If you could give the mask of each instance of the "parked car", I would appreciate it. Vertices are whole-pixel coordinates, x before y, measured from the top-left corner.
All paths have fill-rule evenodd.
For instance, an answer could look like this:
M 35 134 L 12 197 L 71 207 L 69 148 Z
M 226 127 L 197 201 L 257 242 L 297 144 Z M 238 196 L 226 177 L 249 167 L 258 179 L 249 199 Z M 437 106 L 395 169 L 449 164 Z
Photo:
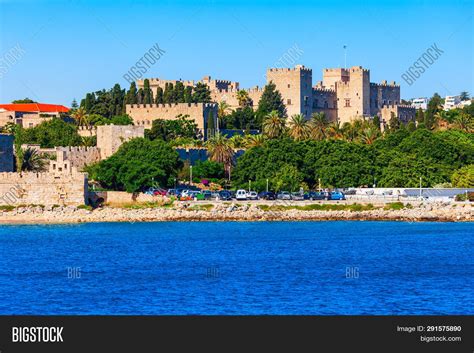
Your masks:
M 284 200 L 291 200 L 291 196 L 290 192 L 286 191 L 282 191 L 277 194 L 277 199 Z
M 337 191 L 332 191 L 327 194 L 327 200 L 345 200 L 345 196 L 343 192 Z
M 304 194 L 297 192 L 293 192 L 295 193 L 291 193 L 291 200 L 298 201 L 303 201 L 304 199 Z
M 276 198 L 276 196 L 274 192 L 270 191 L 263 191 L 265 192 L 260 192 L 258 196 L 260 199 L 269 200 L 275 200 Z
M 250 191 L 248 192 L 247 193 L 247 199 L 252 200 L 258 200 L 258 195 L 256 191 Z
M 203 190 L 202 193 L 204 195 L 204 199 L 206 200 L 210 200 L 212 198 L 212 194 L 211 191 L 207 190 Z
M 167 190 L 159 188 L 158 188 L 153 191 L 153 195 L 166 196 L 167 194 Z
M 309 191 L 311 192 L 307 193 L 307 198 L 312 201 L 317 200 L 324 200 L 326 197 L 325 193 L 321 192 Z
M 236 200 L 247 200 L 247 191 L 242 189 L 241 189 L 237 190 L 237 191 L 235 196 Z
M 178 194 L 178 190 L 176 189 L 168 189 L 167 194 L 169 196 L 177 196 Z
M 204 200 L 204 194 L 200 191 L 191 190 L 190 192 L 189 190 L 188 196 L 193 200 Z
M 227 201 L 232 200 L 232 196 L 230 192 L 226 190 L 223 190 L 219 192 L 219 199 L 225 201 Z

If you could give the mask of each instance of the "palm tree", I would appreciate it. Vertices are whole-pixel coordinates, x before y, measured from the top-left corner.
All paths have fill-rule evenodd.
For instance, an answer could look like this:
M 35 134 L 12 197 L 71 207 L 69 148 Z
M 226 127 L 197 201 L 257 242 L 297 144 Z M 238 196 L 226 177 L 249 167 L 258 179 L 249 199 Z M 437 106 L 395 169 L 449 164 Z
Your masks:
M 460 97 L 461 101 L 469 100 L 470 96 L 468 92 L 467 91 L 463 91 L 460 93 Z
M 343 132 L 340 125 L 339 121 L 335 121 L 337 122 L 332 122 L 332 123 L 328 125 L 327 132 L 328 137 L 332 138 L 333 139 L 342 139 L 343 137 Z
M 360 126 L 355 120 L 353 123 L 347 122 L 344 123 L 341 128 L 343 137 L 346 141 L 350 141 L 351 142 L 355 140 L 359 134 L 359 130 Z
M 256 135 L 247 135 L 246 139 L 245 140 L 245 146 L 246 148 L 250 148 L 255 147 L 262 146 L 265 141 L 265 137 L 263 134 L 260 134 Z
M 374 143 L 375 141 L 379 136 L 380 131 L 374 126 L 372 126 L 364 128 L 360 134 L 360 138 L 363 143 L 370 145 Z
M 240 135 L 236 134 L 229 139 L 229 141 L 234 149 L 240 149 L 244 147 L 244 138 Z
M 226 171 L 230 181 L 230 173 L 234 160 L 234 151 L 230 141 L 224 136 L 219 134 L 209 139 L 206 144 L 207 148 L 207 152 L 209 156 L 209 159 L 216 162 L 223 163 Z
M 311 117 L 310 123 L 311 131 L 311 137 L 317 140 L 322 140 L 326 138 L 326 129 L 328 125 L 328 121 L 325 114 L 322 112 L 318 113 L 313 113 Z
M 32 148 L 28 148 L 23 151 L 22 162 L 21 170 L 23 171 L 27 171 L 40 172 L 45 170 L 45 167 L 46 163 L 44 157 L 39 154 L 38 154 L 37 150 L 36 150 Z
M 300 141 L 308 138 L 309 136 L 309 126 L 305 118 L 302 114 L 295 114 L 290 118 L 289 125 L 289 133 L 291 137 L 297 141 Z
M 219 127 L 223 126 L 223 122 L 225 117 L 230 109 L 230 105 L 227 104 L 226 101 L 221 101 L 218 106 L 218 111 Z
M 247 91 L 243 90 L 239 90 L 237 93 L 237 98 L 239 106 L 239 107 L 244 108 L 248 106 L 251 106 L 253 102 L 252 103 L 252 99 L 249 96 Z
M 279 112 L 275 110 L 267 114 L 263 122 L 263 131 L 265 135 L 269 138 L 276 138 L 280 137 L 283 133 L 285 129 L 285 119 L 279 116 Z
M 89 126 L 90 121 L 89 120 L 88 116 L 84 108 L 82 107 L 81 107 L 74 111 L 73 115 L 71 116 L 75 119 L 78 126 Z
M 461 113 L 457 115 L 454 121 L 454 126 L 459 129 L 461 130 L 469 133 L 474 132 L 474 119 L 471 115 L 464 113 L 466 112 L 461 112 Z

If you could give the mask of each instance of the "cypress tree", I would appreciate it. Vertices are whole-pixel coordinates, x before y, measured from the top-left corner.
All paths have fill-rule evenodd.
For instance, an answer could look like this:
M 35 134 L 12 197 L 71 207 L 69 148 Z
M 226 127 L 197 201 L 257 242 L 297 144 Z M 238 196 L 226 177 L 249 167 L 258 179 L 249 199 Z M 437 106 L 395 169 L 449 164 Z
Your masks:
M 257 121 L 261 127 L 264 117 L 272 111 L 276 110 L 279 114 L 280 117 L 287 118 L 287 111 L 280 93 L 276 88 L 276 85 L 272 82 L 271 82 L 265 86 L 264 91 L 260 100 L 258 104 L 257 113 L 256 111 Z
M 145 104 L 151 104 L 153 101 L 153 95 L 152 91 L 150 87 L 149 81 L 150 80 L 146 79 L 144 81 L 143 95 L 144 93 L 143 102 Z
M 209 89 L 207 85 L 200 82 L 198 82 L 194 89 L 193 98 L 193 102 L 198 103 L 207 103 L 211 102 L 211 94 Z
M 175 86 L 174 91 L 174 98 L 175 102 L 179 103 L 183 103 L 185 102 L 184 95 L 184 91 L 185 89 L 183 83 L 178 81 Z
M 155 103 L 158 104 L 162 104 L 163 102 L 163 90 L 160 86 L 159 88 L 158 86 L 157 91 L 155 99 Z
M 186 86 L 184 92 L 184 102 L 187 103 L 191 103 L 193 102 L 192 95 L 192 90 L 193 90 L 192 86 Z
M 215 135 L 215 130 L 214 115 L 212 111 L 209 111 L 207 119 L 207 127 L 208 135 L 207 137 L 209 138 Z

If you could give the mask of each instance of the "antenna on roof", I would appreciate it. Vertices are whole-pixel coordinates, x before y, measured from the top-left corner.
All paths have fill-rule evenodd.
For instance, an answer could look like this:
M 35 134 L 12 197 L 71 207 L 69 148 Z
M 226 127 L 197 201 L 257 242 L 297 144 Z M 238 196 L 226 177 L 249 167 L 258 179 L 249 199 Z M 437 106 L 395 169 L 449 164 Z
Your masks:
M 343 46 L 344 52 L 344 69 L 348 68 L 347 67 L 346 60 L 347 62 L 347 45 L 345 45 Z

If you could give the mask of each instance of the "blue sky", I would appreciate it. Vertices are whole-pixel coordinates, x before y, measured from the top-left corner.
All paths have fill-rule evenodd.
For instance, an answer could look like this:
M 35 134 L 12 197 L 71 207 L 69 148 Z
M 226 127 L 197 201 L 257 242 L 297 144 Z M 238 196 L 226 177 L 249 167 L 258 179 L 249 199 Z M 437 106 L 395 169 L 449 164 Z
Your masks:
M 41 102 L 69 105 L 74 97 L 79 101 L 88 92 L 111 87 L 116 83 L 128 88 L 130 84 L 122 77 L 156 42 L 165 52 L 158 62 L 149 68 L 145 76 L 169 79 L 199 79 L 208 74 L 215 78 L 239 81 L 243 88 L 265 84 L 265 68 L 277 66 L 280 58 L 296 45 L 299 53 L 295 61 L 313 69 L 313 84 L 321 79 L 321 70 L 326 67 L 344 67 L 343 45 L 347 45 L 347 66 L 360 65 L 371 69 L 371 81 L 394 80 L 401 84 L 402 98 L 430 96 L 436 91 L 443 96 L 457 94 L 465 89 L 474 95 L 473 72 L 473 1 L 306 1 L 131 1 L 90 1 L 86 0 L 54 1 L 0 1 L 0 103 L 7 103 L 14 99 L 28 97 Z M 444 52 L 411 87 L 400 77 L 434 42 Z

